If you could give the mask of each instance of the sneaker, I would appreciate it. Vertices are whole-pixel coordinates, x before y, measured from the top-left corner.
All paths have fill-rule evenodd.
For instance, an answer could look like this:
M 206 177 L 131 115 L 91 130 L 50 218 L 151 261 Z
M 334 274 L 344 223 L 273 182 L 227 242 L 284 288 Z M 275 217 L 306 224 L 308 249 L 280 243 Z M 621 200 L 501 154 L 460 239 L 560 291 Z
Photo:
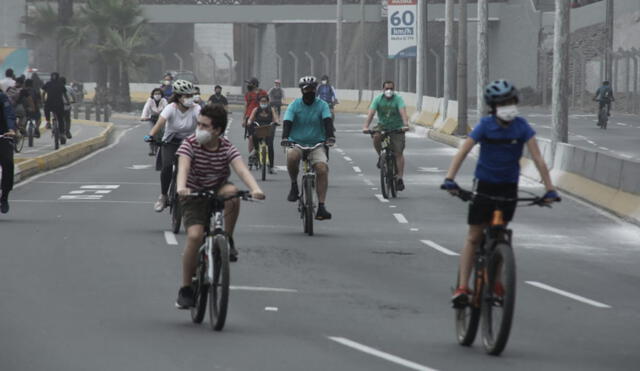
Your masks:
M 195 302 L 193 289 L 189 285 L 184 287 L 180 288 L 177 299 L 175 303 L 176 308 L 181 309 L 188 309 L 195 306 Z
M 0 202 L 0 213 L 4 214 L 8 213 L 9 209 L 9 205 L 8 200 L 4 199 L 1 199 Z
M 160 196 L 154 205 L 154 210 L 157 212 L 161 212 L 166 208 L 167 204 L 168 197 L 165 195 L 160 195 Z
M 376 163 L 376 166 L 379 170 L 382 166 L 383 159 L 382 156 L 379 156 L 379 157 Z
M 238 252 L 236 248 L 235 249 L 235 245 L 233 237 L 229 236 L 228 239 L 230 248 L 229 257 L 230 262 L 237 262 L 238 260 Z
M 319 205 L 317 211 L 315 219 L 318 220 L 328 220 L 332 218 L 332 214 L 328 212 L 324 206 L 325 205 Z
M 70 131 L 67 131 L 65 134 L 67 139 L 72 139 L 72 135 Z
M 297 183 L 292 183 L 291 187 L 290 192 L 287 198 L 288 201 L 293 202 L 297 201 L 299 197 L 299 192 Z
M 399 191 L 403 191 L 405 188 L 405 186 L 403 182 L 402 178 L 398 178 L 396 182 L 397 186 L 397 190 Z
M 460 287 L 455 290 L 451 300 L 452 302 L 453 308 L 459 309 L 463 308 L 467 306 L 469 301 L 469 295 L 471 295 L 471 291 L 468 288 L 464 287 Z

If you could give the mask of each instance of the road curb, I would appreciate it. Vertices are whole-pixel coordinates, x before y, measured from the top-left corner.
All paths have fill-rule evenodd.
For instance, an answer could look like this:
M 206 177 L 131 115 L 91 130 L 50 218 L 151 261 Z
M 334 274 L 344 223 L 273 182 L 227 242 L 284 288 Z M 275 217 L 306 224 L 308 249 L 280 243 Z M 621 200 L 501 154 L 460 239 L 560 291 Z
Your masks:
M 104 130 L 97 136 L 81 142 L 71 144 L 51 153 L 25 160 L 16 163 L 16 169 L 14 179 L 16 183 L 43 172 L 57 168 L 75 161 L 98 149 L 107 145 L 114 130 L 114 124 L 85 120 L 74 120 L 73 123 L 91 126 L 104 127 Z

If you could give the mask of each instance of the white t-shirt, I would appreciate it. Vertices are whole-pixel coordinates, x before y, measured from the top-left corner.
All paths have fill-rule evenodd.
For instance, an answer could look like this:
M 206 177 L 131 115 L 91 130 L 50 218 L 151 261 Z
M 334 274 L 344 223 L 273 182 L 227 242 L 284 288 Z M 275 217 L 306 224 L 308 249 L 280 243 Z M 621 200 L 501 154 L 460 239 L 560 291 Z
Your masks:
M 0 89 L 5 93 L 6 93 L 8 88 L 11 87 L 15 86 L 16 81 L 11 78 L 7 77 L 6 77 L 0 80 Z
M 169 141 L 173 139 L 183 139 L 195 133 L 195 131 L 197 124 L 197 116 L 199 115 L 201 108 L 199 105 L 195 104 L 186 111 L 182 112 L 177 108 L 178 103 L 171 103 L 161 112 L 160 116 L 166 119 L 165 132 L 164 131 L 163 141 Z

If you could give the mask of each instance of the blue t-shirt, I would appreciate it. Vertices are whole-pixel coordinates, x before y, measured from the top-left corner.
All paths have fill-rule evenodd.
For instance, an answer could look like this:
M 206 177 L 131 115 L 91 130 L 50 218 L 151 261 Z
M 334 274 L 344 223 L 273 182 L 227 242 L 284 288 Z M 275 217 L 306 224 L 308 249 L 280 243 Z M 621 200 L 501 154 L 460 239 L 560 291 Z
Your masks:
M 534 136 L 535 132 L 526 120 L 521 117 L 517 117 L 506 128 L 499 125 L 495 116 L 487 116 L 482 119 L 469 135 L 474 141 L 480 144 L 480 153 L 475 172 L 475 176 L 478 180 L 491 183 L 518 183 L 520 168 L 519 161 L 522 156 L 524 144 Z
M 327 103 L 317 97 L 312 105 L 308 105 L 303 102 L 302 98 L 298 98 L 288 106 L 283 121 L 291 121 L 293 123 L 288 140 L 304 146 L 313 146 L 326 140 L 325 128 L 323 120 L 332 117 L 331 112 Z

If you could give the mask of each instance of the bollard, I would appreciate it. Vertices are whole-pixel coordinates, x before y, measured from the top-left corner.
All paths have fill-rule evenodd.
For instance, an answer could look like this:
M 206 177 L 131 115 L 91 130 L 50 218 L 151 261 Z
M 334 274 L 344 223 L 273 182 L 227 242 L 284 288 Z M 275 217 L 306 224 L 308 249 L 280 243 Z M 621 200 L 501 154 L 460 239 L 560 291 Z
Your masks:
M 90 120 L 91 110 L 91 105 L 89 103 L 85 103 L 85 120 Z
M 79 106 L 78 104 L 74 104 L 73 107 L 73 118 L 77 120 L 79 117 Z
M 95 108 L 95 121 L 101 121 L 101 107 L 96 105 Z
M 107 104 L 104 108 L 104 122 L 108 122 L 110 121 L 111 113 L 111 106 Z

